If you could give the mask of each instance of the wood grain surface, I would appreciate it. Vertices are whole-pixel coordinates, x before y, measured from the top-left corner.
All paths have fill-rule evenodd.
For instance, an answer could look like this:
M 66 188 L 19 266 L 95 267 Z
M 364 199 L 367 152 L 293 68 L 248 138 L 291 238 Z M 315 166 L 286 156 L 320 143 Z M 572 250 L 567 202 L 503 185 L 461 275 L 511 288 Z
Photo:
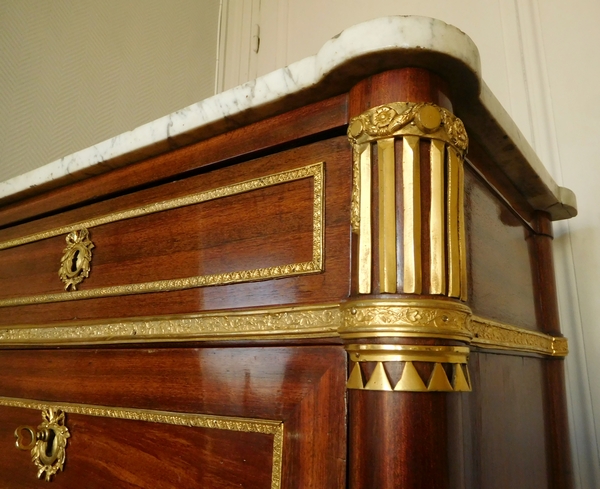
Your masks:
M 545 415 L 544 398 L 544 359 L 539 358 L 479 352 L 471 354 L 469 366 L 474 389 L 468 397 L 471 418 L 469 419 L 473 464 L 473 471 L 469 475 L 471 488 L 502 489 L 515 486 L 524 489 L 536 489 L 550 487 L 550 476 L 546 448 L 549 425 L 553 422 Z
M 0 390 L 3 396 L 34 399 L 50 402 L 70 402 L 103 406 L 276 420 L 284 422 L 283 488 L 343 487 L 345 478 L 345 353 L 340 346 L 243 348 L 62 350 L 59 356 L 53 351 L 0 351 Z M 79 488 L 88 473 L 107 484 L 88 487 L 237 487 L 262 488 L 271 473 L 272 436 L 193 428 L 67 414 L 68 426 L 72 428 L 65 473 L 56 475 L 55 487 Z M 13 487 L 34 487 L 35 475 L 29 455 L 14 448 L 13 430 L 21 424 L 40 424 L 40 414 L 29 409 L 1 408 L 8 418 L 2 422 L 2 452 L 11 456 L 0 457 L 0 481 L 17 481 Z M 160 474 L 161 462 L 172 475 Z M 162 485 L 152 485 L 158 479 Z
M 308 178 L 192 206 L 92 228 L 90 232 L 95 245 L 89 278 L 79 286 L 80 290 L 144 282 L 291 264 L 312 260 L 313 218 L 313 183 Z M 338 301 L 347 296 L 349 267 L 349 219 L 351 166 L 348 160 L 348 144 L 345 137 L 337 137 L 248 162 L 244 165 L 230 166 L 198 176 L 85 207 L 44 219 L 33 225 L 22 226 L 24 231 L 50 229 L 129 208 L 212 189 L 324 161 L 325 175 L 324 196 L 324 273 L 299 278 L 194 289 L 177 292 L 159 293 L 3 308 L 0 323 L 7 325 L 66 321 L 74 319 L 112 318 L 196 312 L 202 310 L 256 307 L 289 304 Z M 63 286 L 57 275 L 65 244 L 62 236 L 0 251 L 2 297 L 62 292 Z
M 452 111 L 451 101 L 448 97 L 448 85 L 442 78 L 428 70 L 414 67 L 386 71 L 370 77 L 356 84 L 349 92 L 348 111 L 349 117 L 354 117 L 373 107 L 392 102 L 431 102 Z
M 527 329 L 540 330 L 537 322 L 535 309 L 536 293 L 534 289 L 532 264 L 527 237 L 530 230 L 492 190 L 466 167 L 465 176 L 465 212 L 466 216 L 469 272 L 469 297 L 468 304 L 477 315 Z
M 191 488 L 200 487 L 223 488 L 247 487 L 271 489 L 273 446 L 273 435 L 181 426 L 157 423 L 66 414 L 70 437 L 67 442 L 65 469 L 53 476 L 52 486 L 63 488 L 80 487 L 100 489 L 109 488 Z M 6 455 L 0 463 L 0 479 L 11 488 L 47 487 L 48 482 L 42 480 L 36 481 L 36 469 L 27 451 L 18 451 L 11 443 L 2 443 Z M 0 426 L 0 439 L 10 441 L 15 427 L 26 423 L 36 427 L 41 421 L 40 411 L 25 409 L 0 407 L 3 422 Z

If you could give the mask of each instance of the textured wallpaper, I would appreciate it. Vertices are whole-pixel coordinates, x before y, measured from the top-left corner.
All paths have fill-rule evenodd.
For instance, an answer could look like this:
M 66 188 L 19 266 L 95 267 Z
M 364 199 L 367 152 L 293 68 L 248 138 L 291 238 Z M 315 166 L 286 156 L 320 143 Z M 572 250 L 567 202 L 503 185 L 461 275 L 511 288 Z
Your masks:
M 191 104 L 213 94 L 215 83 L 219 0 L 0 0 L 0 181 L 16 176 Z

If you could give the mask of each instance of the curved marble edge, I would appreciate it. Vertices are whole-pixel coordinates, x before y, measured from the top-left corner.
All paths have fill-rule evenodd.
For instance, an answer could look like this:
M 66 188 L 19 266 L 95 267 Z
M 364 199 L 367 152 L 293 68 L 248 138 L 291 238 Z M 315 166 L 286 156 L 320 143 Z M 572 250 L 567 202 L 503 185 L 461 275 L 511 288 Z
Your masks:
M 455 104 L 455 111 L 468 127 L 469 136 L 476 139 L 493 158 L 494 162 L 508 178 L 516 190 L 533 209 L 548 212 L 553 220 L 567 219 L 577 215 L 577 206 L 575 194 L 569 189 L 558 185 L 547 170 L 521 131 L 485 83 L 482 80 L 479 97 L 480 104 L 475 105 L 466 100 Z
M 481 79 L 480 59 L 477 47 L 467 35 L 455 27 L 436 19 L 414 16 L 394 16 L 376 19 L 350 27 L 323 45 L 317 54 L 212 97 L 24 174 L 0 183 L 0 204 L 7 204 L 184 146 L 283 112 L 345 92 L 362 78 L 385 70 L 409 66 L 420 66 L 437 72 L 449 82 L 457 114 L 468 124 L 470 136 L 475 138 L 493 158 L 515 189 L 533 209 L 547 211 L 554 220 L 576 216 L 576 201 L 573 192 L 556 184 L 516 125 Z
M 440 64 L 440 54 L 451 65 L 463 72 L 461 76 L 478 80 L 480 69 L 478 50 L 469 37 L 458 29 L 441 21 L 423 17 L 396 16 L 377 19 L 350 27 L 323 45 L 317 54 L 185 108 L 19 176 L 0 183 L 0 203 L 7 203 L 98 174 L 177 148 L 297 107 L 312 102 L 347 91 L 358 79 L 383 70 L 408 64 L 425 66 L 434 69 Z

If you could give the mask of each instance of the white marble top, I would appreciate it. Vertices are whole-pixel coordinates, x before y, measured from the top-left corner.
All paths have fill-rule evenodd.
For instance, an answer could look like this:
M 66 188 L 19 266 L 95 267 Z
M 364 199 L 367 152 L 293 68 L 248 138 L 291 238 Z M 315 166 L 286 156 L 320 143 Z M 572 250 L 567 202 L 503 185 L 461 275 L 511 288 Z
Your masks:
M 460 100 L 455 101 L 455 111 L 469 125 L 469 117 L 475 124 L 468 128 L 470 134 L 480 126 L 476 122 L 483 117 L 496 128 L 496 132 L 507 134 L 515 145 L 515 150 L 505 156 L 507 176 L 515 165 L 523 162 L 540 182 L 539 195 L 530 195 L 537 208 L 550 211 L 555 218 L 564 218 L 576 214 L 574 195 L 554 182 L 516 126 L 480 78 L 480 64 L 478 50 L 469 37 L 457 28 L 435 19 L 411 16 L 394 16 L 377 19 L 350 27 L 324 45 L 317 54 L 232 89 L 209 98 L 22 175 L 0 183 L 0 204 L 12 202 L 180 147 L 326 97 L 345 92 L 360 79 L 383 70 L 405 66 L 422 66 L 438 72 L 453 86 L 460 86 Z M 472 110 L 474 100 L 477 108 Z

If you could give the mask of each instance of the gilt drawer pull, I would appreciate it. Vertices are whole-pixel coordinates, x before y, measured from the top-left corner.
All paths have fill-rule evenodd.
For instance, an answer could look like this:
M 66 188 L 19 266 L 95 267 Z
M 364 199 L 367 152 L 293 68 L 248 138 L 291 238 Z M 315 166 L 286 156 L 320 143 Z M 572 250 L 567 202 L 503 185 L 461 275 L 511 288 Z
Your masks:
M 65 425 L 65 413 L 57 409 L 49 408 L 42 411 L 43 422 L 36 429 L 30 426 L 20 426 L 15 430 L 16 444 L 17 448 L 24 450 L 31 450 L 32 459 L 38 470 L 37 476 L 41 479 L 45 472 L 45 480 L 50 481 L 52 476 L 58 472 L 63 470 L 65 459 L 65 453 L 67 440 L 70 436 L 69 430 Z

